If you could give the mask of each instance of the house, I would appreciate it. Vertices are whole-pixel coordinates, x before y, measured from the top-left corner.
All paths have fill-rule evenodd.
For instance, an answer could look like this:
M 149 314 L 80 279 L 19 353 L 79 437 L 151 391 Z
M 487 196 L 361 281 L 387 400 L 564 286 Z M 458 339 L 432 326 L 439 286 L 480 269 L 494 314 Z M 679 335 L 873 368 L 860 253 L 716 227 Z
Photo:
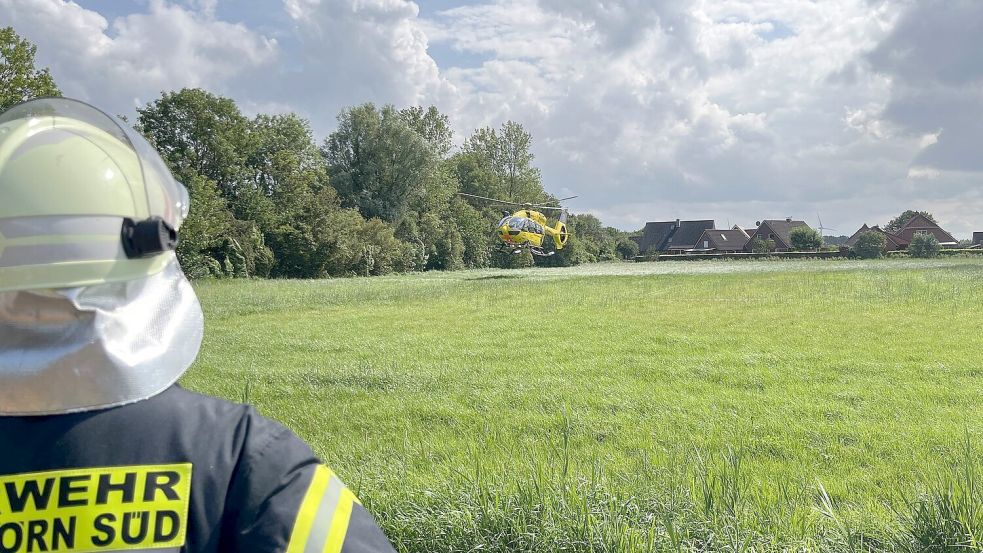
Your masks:
M 765 241 L 774 241 L 774 251 L 780 252 L 791 251 L 794 249 L 792 245 L 790 236 L 791 232 L 794 228 L 802 227 L 811 228 L 808 224 L 803 221 L 798 221 L 791 218 L 787 218 L 782 220 L 765 220 L 757 223 L 757 229 L 751 234 L 746 249 L 750 249 L 752 241 L 758 238 Z
M 906 247 L 911 241 L 915 234 L 930 234 L 934 236 L 943 247 L 956 247 L 959 243 L 951 234 L 944 230 L 937 224 L 921 214 L 917 214 L 908 221 L 895 235 L 899 237 Z
M 714 227 L 714 220 L 682 221 L 678 219 L 674 221 L 656 222 L 650 222 L 646 224 L 640 237 L 634 238 L 639 246 L 639 251 L 643 253 L 667 252 L 676 253 L 694 249 L 704 231 Z
M 911 219 L 897 232 L 892 233 L 882 229 L 878 226 L 869 227 L 865 224 L 847 241 L 846 245 L 853 248 L 861 235 L 866 232 L 872 231 L 880 233 L 885 236 L 887 251 L 906 250 L 915 234 L 932 234 L 943 247 L 958 247 L 958 242 L 953 236 L 938 225 L 922 215 L 918 214 Z
M 973 232 L 972 245 L 974 246 L 983 247 L 983 232 Z
M 845 245 L 851 248 L 855 246 L 861 235 L 870 232 L 876 232 L 882 234 L 885 238 L 885 247 L 886 251 L 896 251 L 906 249 L 908 244 L 904 242 L 896 235 L 886 232 L 878 226 L 869 227 L 865 223 L 860 229 L 849 238 Z
M 743 252 L 749 240 L 749 234 L 739 227 L 737 228 L 728 230 L 716 229 L 705 230 L 698 240 L 696 249 L 701 251 L 727 253 Z

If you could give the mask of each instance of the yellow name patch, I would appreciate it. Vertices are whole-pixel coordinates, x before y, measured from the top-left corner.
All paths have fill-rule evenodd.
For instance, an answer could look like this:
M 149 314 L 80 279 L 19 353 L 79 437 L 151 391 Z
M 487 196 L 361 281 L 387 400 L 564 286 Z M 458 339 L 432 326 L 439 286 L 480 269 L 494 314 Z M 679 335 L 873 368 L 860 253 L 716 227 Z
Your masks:
M 178 548 L 185 544 L 192 469 L 192 464 L 161 465 L 76 469 L 0 476 L 0 553 L 79 553 L 141 549 Z

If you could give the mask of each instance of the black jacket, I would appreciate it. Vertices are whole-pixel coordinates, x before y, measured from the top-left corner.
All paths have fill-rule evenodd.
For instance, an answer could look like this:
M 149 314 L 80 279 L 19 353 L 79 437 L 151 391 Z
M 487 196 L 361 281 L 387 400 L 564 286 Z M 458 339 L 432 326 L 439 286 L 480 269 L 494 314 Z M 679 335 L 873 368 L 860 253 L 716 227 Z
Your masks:
M 85 413 L 34 417 L 0 417 L 0 553 L 117 551 L 285 553 L 323 552 L 370 553 L 394 551 L 370 515 L 329 469 L 322 465 L 307 445 L 283 426 L 259 415 L 252 408 L 207 397 L 173 386 L 156 397 L 129 405 Z

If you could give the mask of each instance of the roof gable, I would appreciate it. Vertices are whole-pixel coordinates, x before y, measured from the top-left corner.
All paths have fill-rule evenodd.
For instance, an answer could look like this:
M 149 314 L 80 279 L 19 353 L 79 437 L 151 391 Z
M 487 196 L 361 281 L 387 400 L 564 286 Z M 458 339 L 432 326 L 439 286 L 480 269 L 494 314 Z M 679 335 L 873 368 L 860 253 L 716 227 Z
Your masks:
M 908 228 L 942 228 L 937 224 L 920 213 L 916 213 L 907 223 L 901 227 L 902 230 Z
M 773 239 L 778 247 L 788 248 L 792 247 L 790 235 L 791 230 L 798 227 L 804 227 L 811 228 L 803 221 L 785 219 L 783 220 L 764 220 L 754 234 L 766 241 L 769 234 L 775 235 Z
M 927 233 L 932 235 L 941 243 L 954 243 L 958 242 L 952 235 L 923 215 L 917 214 L 910 219 L 897 233 L 896 235 L 907 244 L 911 242 L 915 234 L 920 233 Z
M 705 247 L 725 251 L 741 251 L 748 242 L 748 235 L 741 229 L 730 229 L 726 230 L 718 229 L 706 229 L 697 241 L 697 245 L 700 249 Z

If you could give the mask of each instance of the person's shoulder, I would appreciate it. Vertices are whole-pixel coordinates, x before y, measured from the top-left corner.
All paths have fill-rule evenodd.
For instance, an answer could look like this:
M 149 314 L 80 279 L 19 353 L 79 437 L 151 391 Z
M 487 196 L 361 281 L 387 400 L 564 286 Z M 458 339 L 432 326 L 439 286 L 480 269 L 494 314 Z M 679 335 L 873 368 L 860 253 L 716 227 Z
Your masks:
M 182 417 L 195 420 L 199 424 L 229 428 L 234 426 L 237 434 L 243 440 L 247 455 L 264 457 L 271 449 L 284 448 L 305 456 L 311 456 L 310 448 L 291 430 L 279 422 L 262 415 L 252 406 L 233 402 L 188 390 L 177 384 L 163 394 L 162 400 L 182 412 Z
M 156 420 L 163 425 L 172 425 L 190 433 L 196 429 L 207 430 L 211 428 L 220 431 L 227 431 L 232 427 L 236 427 L 248 422 L 256 414 L 250 407 L 188 390 L 176 384 L 161 393 L 148 399 L 128 405 L 118 411 L 117 416 L 125 416 L 134 415 L 143 420 Z

